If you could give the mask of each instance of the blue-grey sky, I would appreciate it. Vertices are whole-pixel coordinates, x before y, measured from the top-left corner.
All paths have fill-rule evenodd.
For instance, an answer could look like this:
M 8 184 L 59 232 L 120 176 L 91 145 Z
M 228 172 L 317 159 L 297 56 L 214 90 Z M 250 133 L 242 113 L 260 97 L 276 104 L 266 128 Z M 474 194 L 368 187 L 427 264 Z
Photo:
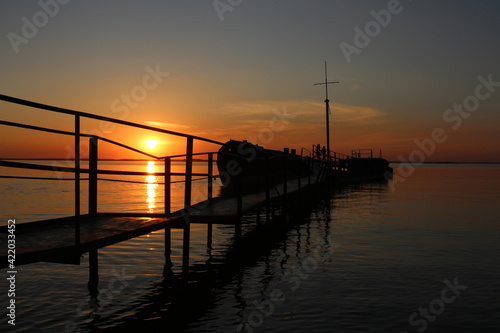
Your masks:
M 489 94 L 470 112 L 446 112 L 456 104 L 462 104 L 468 96 L 475 96 L 480 76 L 487 81 L 500 82 L 499 1 L 427 1 L 423 0 L 377 1 L 219 0 L 135 1 L 57 0 L 25 1 L 5 0 L 0 3 L 0 93 L 30 100 L 169 128 L 223 141 L 229 139 L 251 139 L 271 148 L 311 146 L 316 143 L 325 144 L 324 88 L 312 85 L 324 80 L 324 61 L 328 61 L 329 77 L 341 83 L 329 87 L 332 110 L 332 149 L 342 152 L 357 148 L 382 148 L 388 159 L 410 158 L 413 151 L 421 149 L 414 140 L 432 139 L 432 130 L 442 127 L 447 139 L 435 143 L 436 149 L 426 156 L 426 160 L 500 160 L 499 131 L 500 86 L 483 87 L 479 91 Z M 67 118 L 50 116 L 0 103 L 0 119 L 69 126 Z M 140 146 L 144 134 L 125 135 L 124 128 L 103 133 L 114 139 L 124 138 Z M 267 130 L 276 112 L 289 115 L 269 137 L 259 136 Z M 8 157 L 23 150 L 18 143 L 1 143 L 0 157 Z M 174 140 L 158 138 L 163 144 L 158 147 L 167 151 L 176 149 Z M 144 78 L 156 70 L 158 81 L 147 81 L 148 90 L 144 88 Z M 95 130 L 97 123 L 83 124 L 86 130 Z M 14 135 L 13 130 L 4 128 L 4 135 Z M 132 96 L 128 103 L 123 99 L 124 95 Z M 56 154 L 48 148 L 46 154 Z

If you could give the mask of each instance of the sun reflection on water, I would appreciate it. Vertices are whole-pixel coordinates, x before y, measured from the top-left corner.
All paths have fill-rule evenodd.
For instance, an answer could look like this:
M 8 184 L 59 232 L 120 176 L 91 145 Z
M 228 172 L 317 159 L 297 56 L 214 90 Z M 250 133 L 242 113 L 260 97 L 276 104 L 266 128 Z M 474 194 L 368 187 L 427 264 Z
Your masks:
M 146 199 L 148 207 L 148 212 L 153 214 L 156 207 L 156 189 L 159 187 L 158 182 L 156 176 L 152 175 L 147 175 L 145 181 L 146 181 L 147 195 L 147 199 Z M 148 161 L 148 168 L 147 172 L 150 173 L 154 173 L 155 171 L 155 162 L 153 161 Z

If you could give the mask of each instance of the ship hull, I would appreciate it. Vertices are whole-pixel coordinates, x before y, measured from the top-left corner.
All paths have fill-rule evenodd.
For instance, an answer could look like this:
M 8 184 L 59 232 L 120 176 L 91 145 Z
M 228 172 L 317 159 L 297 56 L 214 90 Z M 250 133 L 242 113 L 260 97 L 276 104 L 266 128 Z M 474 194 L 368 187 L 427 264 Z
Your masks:
M 217 156 L 217 164 L 222 185 L 222 193 L 233 193 L 239 189 L 244 192 L 250 192 L 262 190 L 284 182 L 286 180 L 305 177 L 309 173 L 313 174 L 318 171 L 320 165 L 326 165 L 325 161 L 302 157 L 280 151 L 267 149 L 244 141 L 230 140 L 219 149 Z M 394 173 L 387 160 L 380 158 L 351 158 L 340 160 L 335 169 L 331 168 L 331 180 L 336 184 L 375 180 L 389 180 Z
M 298 156 L 275 150 L 265 149 L 264 148 L 245 141 L 240 141 L 230 140 L 219 149 L 217 156 L 217 166 L 219 170 L 220 178 L 225 190 L 235 189 L 240 183 L 245 190 L 258 190 L 284 181 L 286 177 L 296 177 L 300 174 L 306 174 L 308 166 L 306 161 Z

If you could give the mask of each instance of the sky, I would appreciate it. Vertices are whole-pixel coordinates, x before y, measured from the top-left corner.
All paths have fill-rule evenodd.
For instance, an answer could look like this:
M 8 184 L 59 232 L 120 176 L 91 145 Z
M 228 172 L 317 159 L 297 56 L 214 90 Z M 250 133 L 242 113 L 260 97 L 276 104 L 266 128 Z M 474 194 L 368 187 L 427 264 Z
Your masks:
M 205 0 L 146 1 L 48 0 L 32 1 L 2 0 L 0 4 L 0 94 L 157 127 L 225 142 L 230 139 L 245 140 L 273 149 L 293 148 L 300 152 L 317 144 L 326 145 L 325 86 L 313 85 L 325 81 L 325 60 L 328 66 L 328 80 L 340 82 L 329 85 L 331 150 L 348 154 L 354 149 L 371 149 L 392 161 L 426 162 L 439 161 L 500 162 L 500 36 L 500 2 L 492 0 L 472 1 L 456 0 L 440 1 L 412 0 L 391 1 Z M 0 125 L 0 158 L 65 158 L 71 155 L 73 138 Z M 161 156 L 185 153 L 185 139 L 83 119 L 81 126 L 82 132 L 100 135 Z M 0 119 L 71 131 L 74 127 L 73 117 L 0 102 Z M 142 156 L 108 144 L 100 144 L 100 158 L 138 158 Z M 218 146 L 195 142 L 195 151 L 217 150 Z M 146 140 L 160 141 L 155 149 L 146 148 Z

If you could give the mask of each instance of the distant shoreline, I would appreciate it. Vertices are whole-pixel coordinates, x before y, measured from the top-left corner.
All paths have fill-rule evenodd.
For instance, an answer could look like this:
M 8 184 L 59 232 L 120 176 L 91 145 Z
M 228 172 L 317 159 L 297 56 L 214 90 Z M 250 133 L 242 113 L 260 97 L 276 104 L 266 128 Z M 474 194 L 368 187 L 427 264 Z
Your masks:
M 420 165 L 420 163 L 423 164 L 500 164 L 500 162 L 453 162 L 443 161 L 439 161 L 437 162 L 418 162 Z M 410 162 L 393 161 L 389 161 L 390 164 L 401 164 L 408 163 L 413 164 Z

